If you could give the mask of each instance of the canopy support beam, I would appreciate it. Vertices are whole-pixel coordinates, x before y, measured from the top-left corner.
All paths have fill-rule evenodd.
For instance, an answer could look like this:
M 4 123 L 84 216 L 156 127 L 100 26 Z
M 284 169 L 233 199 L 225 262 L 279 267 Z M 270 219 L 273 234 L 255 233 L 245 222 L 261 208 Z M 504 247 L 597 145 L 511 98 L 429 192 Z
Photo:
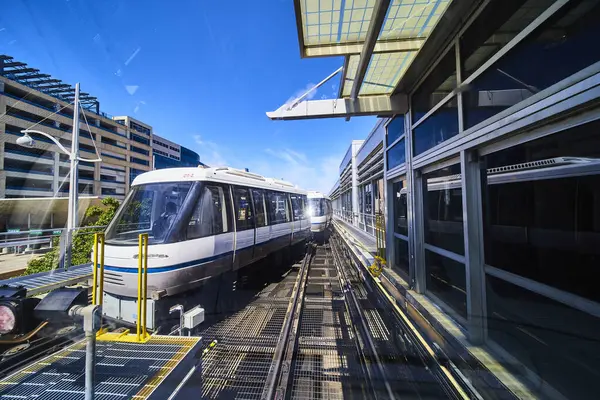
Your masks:
M 361 52 L 359 61 L 353 86 L 352 85 L 351 98 L 353 99 L 357 99 L 368 67 L 380 32 L 384 22 L 386 14 L 390 4 L 390 0 L 377 0 L 374 6 L 371 19 L 363 47 Z
M 407 96 L 404 94 L 400 94 L 390 97 L 386 95 L 376 96 L 360 97 L 354 100 L 349 98 L 340 99 L 318 100 L 304 101 L 293 107 L 286 105 L 281 106 L 278 110 L 266 113 L 271 120 L 292 120 L 326 118 L 334 118 L 338 117 L 347 118 L 355 116 L 392 116 L 396 114 L 403 114 L 407 112 Z

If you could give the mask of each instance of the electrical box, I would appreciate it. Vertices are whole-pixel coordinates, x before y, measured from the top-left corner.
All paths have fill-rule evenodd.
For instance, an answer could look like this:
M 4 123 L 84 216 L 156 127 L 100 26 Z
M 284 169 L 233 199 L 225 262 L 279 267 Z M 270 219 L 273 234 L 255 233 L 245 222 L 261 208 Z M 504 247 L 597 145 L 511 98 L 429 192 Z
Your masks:
M 194 328 L 203 322 L 204 322 L 204 318 L 205 310 L 201 306 L 197 306 L 184 313 L 184 328 L 190 329 Z
M 137 298 L 120 298 L 105 292 L 102 311 L 105 316 L 118 320 L 122 320 L 134 324 L 137 322 Z M 147 314 L 146 321 L 147 329 L 153 330 L 157 328 L 156 323 L 156 302 L 151 299 L 147 299 Z

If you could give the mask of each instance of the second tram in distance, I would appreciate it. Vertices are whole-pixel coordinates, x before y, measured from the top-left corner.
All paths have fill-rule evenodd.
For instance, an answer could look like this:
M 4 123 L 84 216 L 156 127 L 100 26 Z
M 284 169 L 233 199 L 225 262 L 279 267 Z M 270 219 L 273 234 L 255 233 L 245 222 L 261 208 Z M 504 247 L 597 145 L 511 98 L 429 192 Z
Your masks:
M 308 198 L 308 212 L 310 216 L 311 224 L 311 232 L 316 233 L 324 232 L 331 223 L 333 212 L 331 201 L 329 197 L 320 192 L 314 191 L 309 191 L 307 196 Z

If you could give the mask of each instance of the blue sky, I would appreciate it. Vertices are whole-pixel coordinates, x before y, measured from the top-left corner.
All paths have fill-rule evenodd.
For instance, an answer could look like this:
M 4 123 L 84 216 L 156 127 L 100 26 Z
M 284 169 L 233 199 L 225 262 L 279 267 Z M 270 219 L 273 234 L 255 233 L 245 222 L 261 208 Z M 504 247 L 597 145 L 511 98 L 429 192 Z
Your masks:
M 269 121 L 264 112 L 273 110 L 336 70 L 342 63 L 342 58 L 300 59 L 292 0 L 225 1 L 187 0 L 167 1 L 12 0 L 10 7 L 4 7 L 0 17 L 0 51 L 69 83 L 81 82 L 82 90 L 99 98 L 102 111 L 115 115 L 130 115 L 152 125 L 156 133 L 193 149 L 209 164 L 225 164 L 288 180 L 305 188 L 328 191 L 336 179 L 338 166 L 352 139 L 364 139 L 375 123 L 375 118 L 354 118 L 349 122 L 339 119 L 304 121 Z M 314 98 L 335 98 L 339 79 L 335 78 L 318 90 Z

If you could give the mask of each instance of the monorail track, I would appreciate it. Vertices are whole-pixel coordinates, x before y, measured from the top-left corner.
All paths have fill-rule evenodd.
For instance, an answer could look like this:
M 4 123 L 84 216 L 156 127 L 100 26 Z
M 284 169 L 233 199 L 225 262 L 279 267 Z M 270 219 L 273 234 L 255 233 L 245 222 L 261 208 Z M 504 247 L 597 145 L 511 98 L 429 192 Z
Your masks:
M 271 284 L 261 291 L 255 299 L 243 309 L 200 333 L 205 344 L 217 341 L 217 345 L 201 359 L 201 384 L 202 398 L 219 399 L 336 399 L 453 398 L 453 394 L 432 370 L 431 366 L 416 354 L 405 332 L 389 314 L 386 305 L 382 305 L 357 270 L 347 262 L 337 239 L 332 236 L 328 244 L 320 245 L 311 244 L 302 262 L 295 264 L 280 282 Z
M 370 282 L 369 277 L 356 267 L 340 239 L 334 234 L 325 245 L 310 243 L 302 260 L 286 270 L 278 269 L 274 260 L 249 273 L 247 277 L 262 273 L 270 278 L 257 277 L 262 290 L 253 289 L 238 294 L 245 299 L 233 314 L 224 314 L 195 334 L 202 337 L 203 346 L 211 350 L 195 353 L 198 361 L 177 388 L 169 386 L 166 390 L 176 391 L 168 399 L 206 398 L 211 399 L 397 399 L 467 398 L 455 384 L 445 379 L 438 361 L 420 349 L 409 328 L 394 313 L 393 309 Z M 225 301 L 235 298 L 234 292 L 225 294 Z

